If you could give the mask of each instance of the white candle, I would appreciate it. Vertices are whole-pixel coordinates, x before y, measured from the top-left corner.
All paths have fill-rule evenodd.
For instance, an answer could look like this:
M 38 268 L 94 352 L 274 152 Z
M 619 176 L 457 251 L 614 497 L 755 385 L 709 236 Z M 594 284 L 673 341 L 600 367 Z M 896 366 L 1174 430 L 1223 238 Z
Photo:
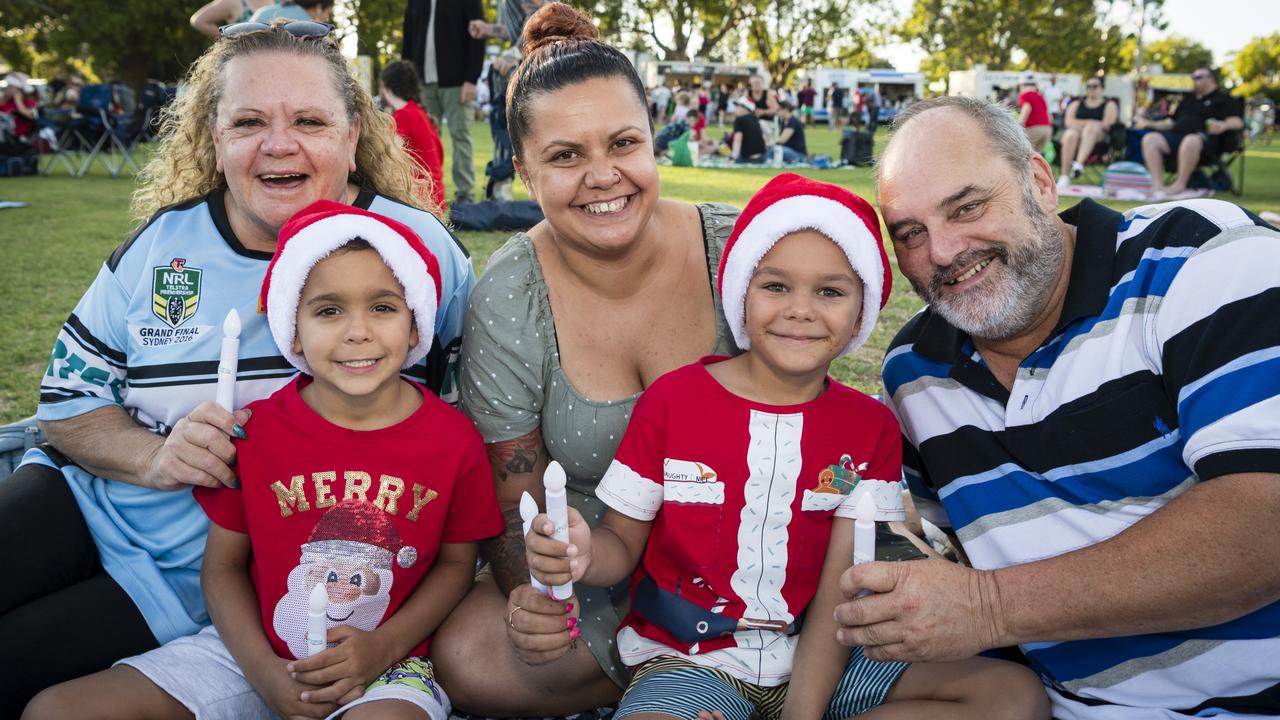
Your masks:
M 522 537 L 527 537 L 533 520 L 538 513 L 536 502 L 528 491 L 522 493 L 520 501 L 519 508 L 523 524 Z M 533 576 L 530 571 L 530 580 L 532 588 L 539 592 L 546 593 L 548 588 Z
M 543 476 L 547 514 L 554 526 L 552 538 L 566 543 L 569 541 L 567 527 L 568 523 L 566 486 L 567 476 L 560 464 L 556 461 L 551 461 Z M 573 593 L 571 581 L 551 588 L 550 596 L 554 599 L 563 601 L 569 599 Z
M 327 611 L 328 597 L 325 583 L 321 582 L 315 585 L 309 595 L 308 602 L 307 647 L 307 656 L 314 655 L 325 650 L 327 646 Z
M 870 491 L 863 493 L 855 505 L 854 545 L 853 562 L 854 566 L 874 561 L 876 541 L 875 518 L 877 507 Z M 871 594 L 871 590 L 864 590 L 858 593 L 857 597 L 862 597 Z
M 241 323 L 236 309 L 232 308 L 227 315 L 223 324 L 223 336 L 220 359 L 217 371 L 216 403 L 230 412 L 235 410 L 235 399 L 234 394 L 236 377 L 238 368 L 239 340 L 241 329 Z

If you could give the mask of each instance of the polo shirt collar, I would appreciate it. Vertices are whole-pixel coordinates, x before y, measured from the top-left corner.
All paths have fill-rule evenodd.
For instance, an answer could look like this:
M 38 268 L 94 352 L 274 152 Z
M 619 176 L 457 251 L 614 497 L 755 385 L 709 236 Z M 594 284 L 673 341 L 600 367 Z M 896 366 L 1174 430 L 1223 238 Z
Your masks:
M 1071 275 L 1061 317 L 1051 336 L 1055 335 L 1069 323 L 1079 318 L 1099 314 L 1105 308 L 1110 292 L 1117 234 L 1123 219 L 1122 215 L 1086 197 L 1078 204 L 1060 213 L 1059 217 L 1066 223 L 1077 228 Z M 914 343 L 914 350 L 925 357 L 942 362 L 955 363 L 969 340 L 969 335 L 950 324 L 930 308 L 925 309 L 920 332 Z

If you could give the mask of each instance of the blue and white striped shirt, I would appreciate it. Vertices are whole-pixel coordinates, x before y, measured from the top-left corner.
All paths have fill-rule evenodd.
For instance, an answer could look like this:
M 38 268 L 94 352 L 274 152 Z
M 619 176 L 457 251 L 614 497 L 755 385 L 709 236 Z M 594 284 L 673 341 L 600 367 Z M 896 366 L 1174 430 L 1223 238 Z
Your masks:
M 1280 471 L 1280 233 L 1237 206 L 1212 199 L 1139 207 L 1121 215 L 1087 199 L 1062 215 L 1078 231 L 1071 276 L 1060 322 L 1047 339 L 1021 363 L 1009 391 L 994 378 L 969 337 L 926 308 L 903 328 L 887 353 L 883 369 L 886 395 L 904 430 L 904 473 L 923 515 L 955 531 L 975 568 L 992 569 L 1048 558 L 1104 541 L 1143 519 L 1197 483 L 1232 473 Z M 1154 718 L 1280 714 L 1280 605 L 1279 601 L 1219 626 L 1159 634 L 1026 645 L 1022 648 L 1047 683 L 1057 718 Z M 1124 582 L 1124 568 L 1116 568 L 1117 582 Z

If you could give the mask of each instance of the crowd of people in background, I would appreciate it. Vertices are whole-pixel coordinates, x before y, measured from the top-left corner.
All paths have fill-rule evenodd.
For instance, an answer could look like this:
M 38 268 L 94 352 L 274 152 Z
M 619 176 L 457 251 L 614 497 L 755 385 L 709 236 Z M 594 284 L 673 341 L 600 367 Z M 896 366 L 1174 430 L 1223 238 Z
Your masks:
M 768 87 L 763 76 L 753 73 L 746 81 L 713 83 L 709 81 L 687 84 L 664 80 L 647 89 L 650 117 L 657 131 L 654 150 L 660 155 L 666 154 L 676 139 L 696 144 L 699 154 L 718 154 L 738 163 L 772 163 L 776 165 L 791 165 L 809 162 L 805 128 L 823 122 L 831 129 L 853 128 L 873 135 L 881 122 L 919 99 L 907 94 L 885 99 L 874 85 L 846 87 L 835 82 L 821 89 L 815 87 L 813 80 L 806 80 L 799 87 L 789 84 L 776 88 Z M 713 134 L 706 131 L 708 124 L 728 129 L 728 133 Z

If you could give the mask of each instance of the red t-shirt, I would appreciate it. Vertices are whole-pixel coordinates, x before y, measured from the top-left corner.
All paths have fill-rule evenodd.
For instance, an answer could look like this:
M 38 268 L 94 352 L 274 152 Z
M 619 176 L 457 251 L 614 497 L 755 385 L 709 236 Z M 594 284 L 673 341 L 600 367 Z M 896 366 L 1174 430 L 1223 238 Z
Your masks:
M 0 104 L 0 113 L 4 113 L 12 115 L 14 122 L 14 131 L 17 136 L 21 137 L 25 137 L 31 134 L 35 127 L 34 121 L 21 114 L 17 111 L 18 105 L 11 97 Z M 23 100 L 23 105 L 33 111 L 37 106 L 36 98 L 28 98 Z
M 707 123 L 705 113 L 699 115 L 697 122 L 691 128 L 692 133 L 691 135 L 691 139 L 696 140 L 702 140 L 702 135 Z
M 704 367 L 725 358 L 706 358 L 660 377 L 641 395 L 615 457 L 597 489 L 597 496 L 616 512 L 653 523 L 643 558 L 632 579 L 632 606 L 617 635 L 622 661 L 631 666 L 673 650 L 696 661 L 711 662 L 743 681 L 772 686 L 789 679 L 796 636 L 780 631 L 794 622 L 813 599 L 827 552 L 833 517 L 854 517 L 853 499 L 843 483 L 855 474 L 868 480 L 891 482 L 900 493 L 901 429 L 886 405 L 830 379 L 824 393 L 808 403 L 782 407 L 753 402 L 728 392 Z M 752 628 L 774 623 L 778 629 L 744 630 L 691 643 L 673 635 L 673 624 L 697 625 L 673 616 L 646 617 L 635 595 L 646 577 L 659 587 L 724 618 L 753 621 Z
M 443 146 L 439 135 L 426 112 L 415 101 L 409 101 L 392 115 L 397 133 L 405 139 L 405 148 L 432 180 L 433 190 L 433 199 L 443 212 L 446 210 L 446 195 L 443 177 Z
M 1020 94 L 1018 100 L 1019 110 L 1025 104 L 1030 104 L 1031 110 L 1025 122 L 1025 127 L 1045 126 L 1052 124 L 1045 99 L 1038 91 L 1030 90 Z
M 262 625 L 275 652 L 282 658 L 305 658 L 308 597 L 317 582 L 327 584 L 329 627 L 346 625 L 370 632 L 393 614 L 429 573 L 442 543 L 467 543 L 495 536 L 504 526 L 496 501 L 490 468 L 481 436 L 463 415 L 416 383 L 424 402 L 409 418 L 391 427 L 370 431 L 351 430 L 328 423 L 305 403 L 298 393 L 311 379 L 302 375 L 268 398 L 250 404 L 254 416 L 246 428 L 249 438 L 236 442 L 241 489 L 196 487 L 194 495 L 212 521 L 227 530 L 248 534 L 253 549 L 249 572 L 260 603 Z M 410 654 L 426 655 L 430 643 L 425 637 Z

